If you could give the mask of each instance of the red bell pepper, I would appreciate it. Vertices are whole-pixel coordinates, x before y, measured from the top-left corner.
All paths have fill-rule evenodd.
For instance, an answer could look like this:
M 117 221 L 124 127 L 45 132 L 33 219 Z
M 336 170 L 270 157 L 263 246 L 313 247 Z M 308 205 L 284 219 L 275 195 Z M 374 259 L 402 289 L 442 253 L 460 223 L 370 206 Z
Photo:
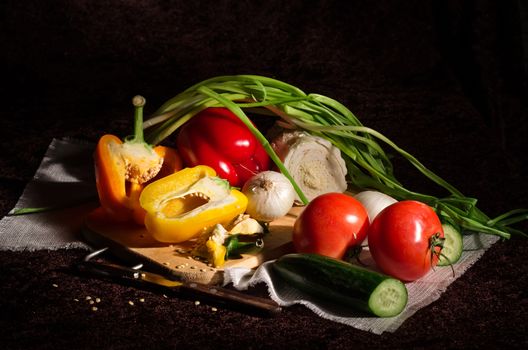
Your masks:
M 203 110 L 183 125 L 177 137 L 177 148 L 185 164 L 190 167 L 201 165 L 207 165 L 214 169 L 219 177 L 228 180 L 231 186 L 242 187 L 247 180 L 256 173 L 270 169 L 270 159 L 262 145 L 240 119 L 227 108 L 217 107 Z

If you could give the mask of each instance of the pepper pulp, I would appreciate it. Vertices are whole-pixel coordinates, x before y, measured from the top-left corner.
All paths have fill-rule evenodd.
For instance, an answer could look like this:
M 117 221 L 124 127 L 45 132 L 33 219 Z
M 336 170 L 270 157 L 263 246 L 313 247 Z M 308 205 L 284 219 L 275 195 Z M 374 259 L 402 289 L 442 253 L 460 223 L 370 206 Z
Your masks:
M 111 221 L 125 221 L 132 220 L 143 225 L 145 213 L 139 203 L 139 196 L 146 183 L 165 176 L 181 169 L 181 160 L 178 154 L 174 149 L 163 146 L 151 147 L 143 141 L 142 118 L 142 111 L 145 101 L 142 97 L 136 96 L 133 101 L 135 108 L 135 130 L 134 137 L 124 141 L 116 136 L 108 134 L 104 135 L 99 139 L 94 156 L 97 189 L 101 206 Z

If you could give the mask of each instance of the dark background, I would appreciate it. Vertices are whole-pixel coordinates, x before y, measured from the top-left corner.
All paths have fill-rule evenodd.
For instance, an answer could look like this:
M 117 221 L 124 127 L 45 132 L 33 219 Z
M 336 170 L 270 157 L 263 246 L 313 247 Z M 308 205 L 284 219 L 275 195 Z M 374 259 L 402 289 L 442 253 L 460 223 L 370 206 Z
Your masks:
M 1 85 L 0 131 L 0 195 L 1 215 L 5 215 L 13 206 L 37 168 L 53 137 L 70 136 L 95 141 L 103 132 L 125 136 L 131 131 L 131 97 L 140 93 L 147 98 L 147 114 L 190 85 L 210 77 L 227 74 L 260 74 L 288 82 L 308 92 L 317 92 L 341 101 L 365 124 L 381 132 L 469 196 L 479 198 L 479 206 L 492 217 L 516 207 L 526 207 L 528 165 L 526 161 L 527 142 L 528 6 L 522 1 L 201 1 L 121 0 L 99 1 L 79 0 L 21 1 L 7 0 L 0 3 Z M 72 275 L 64 269 L 86 252 L 82 251 L 0 252 L 0 342 L 10 348 L 129 347 L 248 348 L 295 348 L 305 344 L 308 348 L 427 348 L 526 347 L 527 343 L 527 289 L 525 260 L 528 252 L 526 239 L 514 238 L 496 244 L 437 301 L 408 320 L 396 333 L 378 336 L 320 319 L 302 307 L 289 308 L 275 320 L 260 319 L 225 310 L 214 313 L 185 300 L 169 300 L 158 295 Z M 431 193 L 439 191 L 416 171 L 396 157 L 396 176 L 410 188 Z M 103 295 L 108 302 L 106 312 L 91 313 L 86 305 L 70 302 L 76 296 L 87 293 Z M 134 309 L 127 308 L 125 300 L 142 296 L 149 302 Z M 49 288 L 53 282 L 62 286 L 59 290 Z

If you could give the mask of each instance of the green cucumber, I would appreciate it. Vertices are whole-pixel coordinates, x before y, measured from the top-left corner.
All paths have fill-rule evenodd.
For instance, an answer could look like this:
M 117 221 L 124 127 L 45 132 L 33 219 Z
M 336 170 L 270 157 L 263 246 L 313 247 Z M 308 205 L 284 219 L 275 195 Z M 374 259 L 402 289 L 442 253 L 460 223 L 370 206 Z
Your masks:
M 453 264 L 457 262 L 460 258 L 462 254 L 463 248 L 463 241 L 461 233 L 452 225 L 447 223 L 442 224 L 444 234 L 444 238 L 445 238 L 437 266 L 448 266 Z
M 323 299 L 331 300 L 380 317 L 391 317 L 400 314 L 407 304 L 408 296 L 406 285 L 401 281 L 377 272 L 339 260 L 315 254 L 287 254 L 276 260 L 272 265 L 275 272 L 290 285 L 304 292 Z

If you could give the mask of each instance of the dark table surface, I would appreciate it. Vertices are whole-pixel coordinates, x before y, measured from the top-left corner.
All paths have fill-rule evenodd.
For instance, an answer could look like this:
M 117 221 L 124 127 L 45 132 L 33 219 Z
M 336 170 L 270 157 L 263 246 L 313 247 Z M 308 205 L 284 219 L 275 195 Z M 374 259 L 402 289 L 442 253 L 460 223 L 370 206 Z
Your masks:
M 492 217 L 511 209 L 527 206 L 527 65 L 526 8 L 521 2 L 476 2 L 406 1 L 398 2 L 270 1 L 263 3 L 250 2 L 122 1 L 95 2 L 75 1 L 5 1 L 1 3 L 2 83 L 0 183 L 0 213 L 3 217 L 13 206 L 32 177 L 52 139 L 67 136 L 95 142 L 102 133 L 128 134 L 131 126 L 130 97 L 139 93 L 147 97 L 150 111 L 191 84 L 213 76 L 244 73 L 271 76 L 296 85 L 307 92 L 317 92 L 344 102 L 364 124 L 380 131 L 467 195 L 479 199 L 479 207 Z M 83 250 L 0 251 L 0 347 L 5 348 L 425 348 L 525 348 L 528 344 L 527 239 L 516 237 L 495 244 L 435 302 L 413 315 L 396 332 L 376 335 L 319 318 L 303 306 L 290 307 L 274 318 L 261 318 L 221 308 L 214 313 L 208 305 L 195 305 L 193 300 L 166 298 L 162 295 L 75 274 L 69 267 L 87 253 Z M 396 175 L 408 187 L 433 194 L 437 189 L 401 160 L 395 159 Z M 101 298 L 99 312 L 92 312 L 85 297 Z M 250 292 L 265 296 L 265 290 L 257 288 Z M 527 224 L 518 226 L 528 233 Z

